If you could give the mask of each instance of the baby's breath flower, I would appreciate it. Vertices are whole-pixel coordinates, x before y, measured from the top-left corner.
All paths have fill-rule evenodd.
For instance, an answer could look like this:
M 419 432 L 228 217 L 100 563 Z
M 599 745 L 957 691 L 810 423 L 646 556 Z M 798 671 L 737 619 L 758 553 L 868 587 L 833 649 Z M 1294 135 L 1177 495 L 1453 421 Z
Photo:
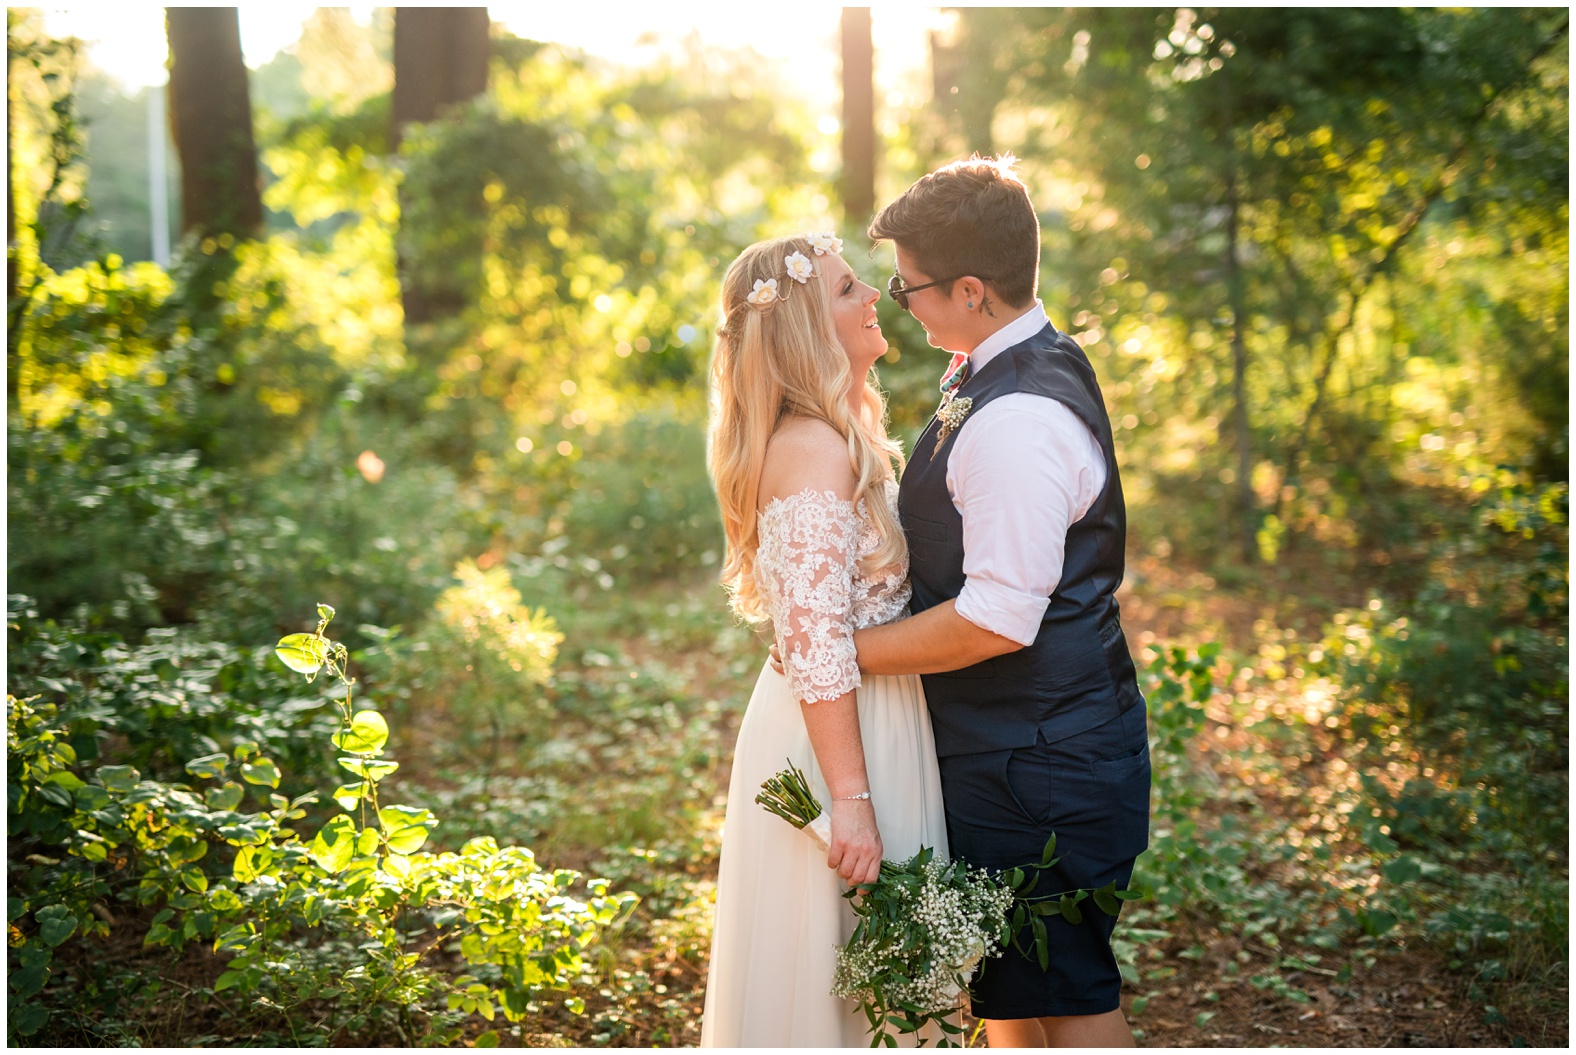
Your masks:
M 879 884 L 862 898 L 858 912 L 862 919 L 850 941 L 840 951 L 832 993 L 840 997 L 857 999 L 868 1008 L 882 1014 L 902 1003 L 921 1007 L 925 1017 L 942 1017 L 956 1008 L 982 958 L 1001 954 L 1000 939 L 1014 897 L 1010 888 L 981 870 L 970 869 L 961 862 L 942 863 L 923 852 L 902 865 L 883 863 Z M 895 901 L 903 906 L 902 912 L 885 912 L 882 907 Z

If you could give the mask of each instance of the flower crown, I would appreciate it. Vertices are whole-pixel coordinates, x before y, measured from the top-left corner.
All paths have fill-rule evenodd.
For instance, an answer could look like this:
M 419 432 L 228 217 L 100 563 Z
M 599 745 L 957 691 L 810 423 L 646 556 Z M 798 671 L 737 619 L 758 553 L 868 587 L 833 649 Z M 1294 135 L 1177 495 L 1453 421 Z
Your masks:
M 752 292 L 748 293 L 745 299 L 753 307 L 764 309 L 779 300 L 785 300 L 793 287 L 780 288 L 777 277 L 755 280 Z M 800 284 L 805 284 L 812 277 L 818 274 L 812 261 L 801 252 L 796 250 L 784 258 L 785 276 Z M 832 232 L 809 232 L 804 235 L 816 257 L 832 253 L 841 253 L 843 241 Z

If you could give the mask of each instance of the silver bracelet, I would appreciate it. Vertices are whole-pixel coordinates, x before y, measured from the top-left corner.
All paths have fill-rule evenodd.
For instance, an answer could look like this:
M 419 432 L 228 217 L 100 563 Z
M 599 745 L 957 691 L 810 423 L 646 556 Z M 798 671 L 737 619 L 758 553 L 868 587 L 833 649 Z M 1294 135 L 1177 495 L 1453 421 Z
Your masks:
M 833 801 L 844 801 L 867 800 L 871 799 L 871 792 L 867 790 L 854 795 L 838 797 L 834 797 Z

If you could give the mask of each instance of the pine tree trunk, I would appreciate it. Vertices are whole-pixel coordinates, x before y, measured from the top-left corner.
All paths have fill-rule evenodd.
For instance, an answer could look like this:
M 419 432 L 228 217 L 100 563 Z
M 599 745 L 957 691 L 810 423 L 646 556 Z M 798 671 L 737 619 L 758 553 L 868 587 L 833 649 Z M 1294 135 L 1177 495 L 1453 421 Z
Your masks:
M 489 17 L 485 7 L 457 8 L 397 7 L 394 28 L 394 84 L 392 104 L 391 145 L 397 152 L 407 125 L 438 119 L 448 107 L 468 101 L 486 90 L 490 52 Z M 417 324 L 456 314 L 465 304 L 459 291 L 418 281 L 412 273 L 408 252 L 401 246 L 397 262 L 406 325 Z
M 845 222 L 862 226 L 872 217 L 874 210 L 875 131 L 874 122 L 873 51 L 870 8 L 843 8 L 841 21 L 843 165 L 842 180 L 842 197 Z
M 395 84 L 393 92 L 391 141 L 397 150 L 405 125 L 436 119 L 448 105 L 465 102 L 486 91 L 490 51 L 489 20 L 486 7 L 457 8 L 401 7 L 396 8 L 394 35 Z
M 1251 478 L 1253 465 L 1252 436 L 1249 424 L 1246 385 L 1248 362 L 1244 330 L 1247 323 L 1246 298 L 1240 258 L 1240 199 L 1238 183 L 1238 167 L 1233 140 L 1232 105 L 1229 76 L 1219 78 L 1222 93 L 1221 142 L 1225 152 L 1227 209 L 1226 224 L 1226 269 L 1232 321 L 1231 346 L 1232 353 L 1233 431 L 1238 464 L 1236 470 L 1238 529 L 1238 543 L 1243 561 L 1250 566 L 1257 563 L 1258 554 L 1257 534 L 1258 511 Z
M 251 238 L 261 233 L 263 215 L 247 73 L 241 52 L 237 8 L 166 8 L 166 25 L 171 59 L 169 89 L 171 128 L 181 163 L 181 231 Z

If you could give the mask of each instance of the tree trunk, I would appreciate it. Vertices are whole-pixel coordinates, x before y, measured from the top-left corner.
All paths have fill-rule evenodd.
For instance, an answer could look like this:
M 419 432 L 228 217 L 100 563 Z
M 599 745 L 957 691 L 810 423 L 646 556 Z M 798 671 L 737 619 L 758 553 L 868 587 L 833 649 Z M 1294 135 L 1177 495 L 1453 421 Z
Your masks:
M 874 213 L 875 146 L 872 27 L 870 9 L 844 7 L 841 18 L 842 88 L 842 148 L 843 152 L 842 197 L 845 222 L 864 226 Z
M 1237 198 L 1235 164 L 1228 169 L 1227 266 L 1232 323 L 1231 346 L 1232 354 L 1233 430 L 1238 464 L 1236 472 L 1240 551 L 1245 562 L 1252 564 L 1257 562 L 1257 510 L 1251 479 L 1253 462 L 1246 393 L 1246 375 L 1248 364 L 1244 333 L 1246 317 L 1245 299 L 1238 251 L 1240 203 Z
M 447 106 L 467 101 L 486 91 L 490 51 L 489 20 L 486 7 L 457 8 L 396 7 L 394 34 L 395 85 L 393 90 L 391 143 L 397 151 L 405 125 L 437 118 Z
M 14 255 L 11 249 L 16 239 L 16 189 L 14 179 L 14 157 L 13 142 L 18 130 L 12 105 L 12 92 L 11 85 L 14 47 L 10 39 L 18 15 L 8 8 L 7 108 L 6 136 L 7 168 L 6 180 L 7 216 L 6 238 L 7 242 L 7 309 L 17 293 L 18 285 Z M 8 371 L 8 392 L 15 393 L 15 370 Z
M 396 9 L 393 47 L 394 79 L 391 138 L 392 150 L 398 151 L 406 125 L 438 119 L 447 108 L 468 101 L 486 90 L 490 52 L 489 17 L 485 7 L 457 8 L 401 7 Z M 464 305 L 464 297 L 458 290 L 423 284 L 413 276 L 409 256 L 402 243 L 396 254 L 405 324 L 420 324 L 457 313 Z
M 170 54 L 169 100 L 172 130 L 181 166 L 182 231 L 209 235 L 229 234 L 246 239 L 260 234 L 263 216 L 247 74 L 241 51 L 237 8 L 166 8 L 166 23 Z
M 1247 315 L 1239 251 L 1240 237 L 1240 200 L 1232 118 L 1229 78 L 1223 74 L 1220 78 L 1222 94 L 1221 137 L 1226 163 L 1226 267 L 1232 322 L 1231 346 L 1232 352 L 1233 426 L 1238 465 L 1236 473 L 1240 553 L 1249 566 L 1257 562 L 1257 512 L 1251 477 L 1253 463 L 1246 391 L 1247 356 L 1244 331 Z

